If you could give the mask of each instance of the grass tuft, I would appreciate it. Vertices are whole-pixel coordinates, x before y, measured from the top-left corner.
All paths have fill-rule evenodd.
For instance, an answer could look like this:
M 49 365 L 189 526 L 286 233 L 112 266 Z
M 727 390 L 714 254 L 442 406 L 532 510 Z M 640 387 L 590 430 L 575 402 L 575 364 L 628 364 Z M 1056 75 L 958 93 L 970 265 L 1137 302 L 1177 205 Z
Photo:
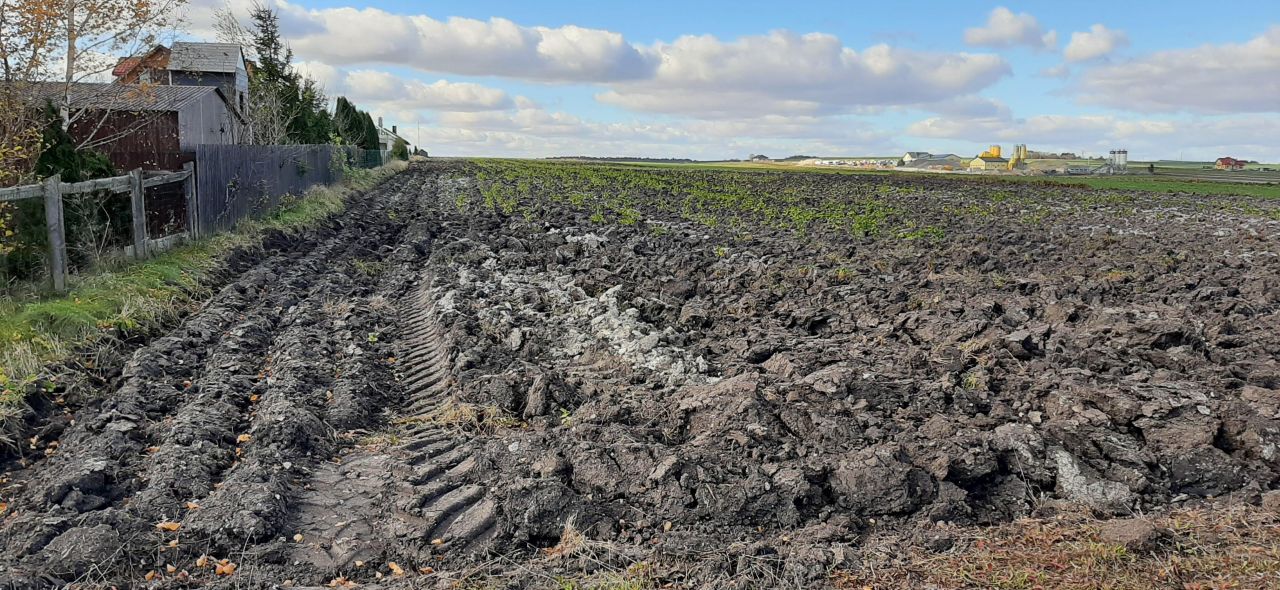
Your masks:
M 1149 519 L 1157 534 L 1148 547 L 1129 548 L 1104 534 L 1106 524 L 1083 515 L 1066 515 L 1051 519 L 1024 519 L 1003 526 L 958 530 L 956 547 L 938 555 L 919 548 L 890 553 L 868 551 L 869 558 L 859 570 L 836 573 L 835 580 L 837 588 L 863 590 L 930 588 L 953 590 L 972 588 L 1081 590 L 1103 588 L 1126 590 L 1250 588 L 1280 588 L 1280 515 L 1246 505 L 1175 510 Z

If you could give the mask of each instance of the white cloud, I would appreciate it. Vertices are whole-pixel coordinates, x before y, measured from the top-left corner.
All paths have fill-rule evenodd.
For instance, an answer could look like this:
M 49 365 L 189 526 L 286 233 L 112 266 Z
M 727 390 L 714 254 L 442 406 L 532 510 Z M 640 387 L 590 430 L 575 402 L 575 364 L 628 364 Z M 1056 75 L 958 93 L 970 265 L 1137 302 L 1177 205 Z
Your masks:
M 964 35 L 965 43 L 972 46 L 993 47 L 1008 47 L 1023 45 L 1040 50 L 1053 50 L 1057 44 L 1057 32 L 1052 30 L 1045 33 L 1035 17 L 1027 13 L 1016 14 L 1004 7 L 997 7 L 989 14 L 986 26 L 966 29 Z
M 1038 73 L 1041 77 L 1063 79 L 1070 77 L 1071 72 L 1070 67 L 1066 64 L 1057 64 L 1059 65 L 1043 68 Z
M 1206 113 L 1280 112 L 1280 24 L 1244 43 L 1214 45 L 1208 44 L 1193 48 L 1162 51 L 1120 63 L 1097 67 L 1084 73 L 1077 89 L 1083 102 L 1098 104 L 1139 112 L 1163 112 L 1184 111 Z
M 439 20 L 423 15 L 401 15 L 374 8 L 343 7 L 311 9 L 279 0 L 275 3 L 281 12 L 282 30 L 298 54 L 335 65 L 370 64 L 401 64 L 427 71 L 474 75 L 492 75 L 531 80 L 557 82 L 625 80 L 649 75 L 654 65 L 650 59 L 616 32 L 568 25 L 554 28 L 522 26 L 504 18 L 492 18 L 486 21 L 457 17 Z
M 1072 32 L 1070 40 L 1064 50 L 1064 58 L 1070 62 L 1077 62 L 1095 59 L 1106 56 L 1129 43 L 1127 35 L 1122 31 L 1108 28 L 1101 24 L 1093 24 L 1088 32 Z
M 710 36 L 689 36 L 650 45 L 635 45 L 618 32 L 568 25 L 556 27 L 524 26 L 503 18 L 482 20 L 397 14 L 375 8 L 308 8 L 282 0 L 268 0 L 281 14 L 281 29 L 300 59 L 336 66 L 398 65 L 423 71 L 560 83 L 588 83 L 606 86 L 600 100 L 641 111 L 697 114 L 720 117 L 747 114 L 812 114 L 828 112 L 852 112 L 869 107 L 933 102 L 976 92 L 1011 72 L 1007 63 L 997 55 L 920 52 L 879 44 L 857 52 L 830 34 L 780 31 L 725 40 Z M 212 12 L 203 6 L 216 0 L 196 0 L 192 19 L 197 28 L 208 28 Z
M 314 80 L 328 93 L 341 92 L 344 86 L 346 74 L 340 69 L 328 64 L 317 61 L 301 61 L 294 63 L 295 70 L 299 73 Z
M 842 121 L 834 126 L 829 118 L 776 116 L 736 120 L 694 121 L 690 120 L 603 122 L 587 120 L 563 112 L 549 111 L 525 97 L 515 97 L 515 108 L 504 111 L 468 112 L 441 112 L 422 125 L 420 142 L 429 150 L 458 155 L 508 155 L 536 157 L 558 155 L 635 155 L 713 159 L 740 157 L 763 151 L 779 154 L 857 154 L 886 149 L 891 141 L 889 134 L 857 121 Z M 417 129 L 405 128 L 408 133 L 418 133 Z
M 971 93 L 986 87 L 1011 72 L 1007 63 L 997 56 L 984 54 L 941 54 L 899 49 L 882 44 L 858 51 L 844 46 L 836 36 L 818 33 L 798 34 L 787 31 L 775 31 L 765 35 L 747 36 L 728 43 L 710 35 L 682 37 L 671 43 L 659 43 L 650 49 L 661 64 L 651 78 L 612 84 L 612 90 L 598 95 L 599 100 L 634 110 L 717 118 L 765 114 L 808 115 L 842 112 L 868 107 L 929 103 Z
M 400 77 L 387 72 L 371 70 L 359 70 L 348 73 L 342 83 L 343 92 L 351 99 L 357 101 L 372 101 L 389 107 L 454 111 L 486 111 L 506 109 L 513 105 L 512 100 L 505 91 L 473 83 L 461 83 L 439 80 L 431 83 Z

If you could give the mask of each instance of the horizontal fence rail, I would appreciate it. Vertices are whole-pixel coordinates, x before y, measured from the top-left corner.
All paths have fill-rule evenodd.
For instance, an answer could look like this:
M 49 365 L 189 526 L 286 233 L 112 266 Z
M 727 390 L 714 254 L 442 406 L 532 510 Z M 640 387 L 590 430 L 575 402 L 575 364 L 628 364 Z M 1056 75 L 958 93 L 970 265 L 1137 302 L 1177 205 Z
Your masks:
M 348 168 L 376 168 L 388 159 L 388 153 L 333 145 L 292 145 L 256 146 L 234 145 L 198 145 L 193 153 L 168 153 L 166 161 L 180 163 L 182 171 L 146 171 L 135 169 L 127 175 L 66 184 L 56 176 L 46 179 L 43 184 L 0 189 L 0 203 L 39 198 L 44 199 L 50 250 L 49 263 L 54 289 L 59 292 L 65 290 L 67 270 L 66 240 L 62 201 L 65 196 L 87 193 L 131 193 L 132 246 L 125 252 L 138 259 L 187 238 L 196 238 L 231 229 L 244 219 L 258 217 L 278 207 L 286 195 L 299 196 L 314 186 L 337 183 Z M 152 233 L 170 235 L 152 239 Z M 174 228 L 185 226 L 179 233 L 173 234 Z
M 130 192 L 134 241 L 132 249 L 134 258 L 145 258 L 151 241 L 147 232 L 146 217 L 145 188 L 182 182 L 186 194 L 194 176 L 194 167 L 188 163 L 185 170 L 178 172 L 145 173 L 141 170 L 133 170 L 129 175 L 71 183 L 61 182 L 60 175 L 49 176 L 42 184 L 0 189 L 0 203 L 29 199 L 43 199 L 45 203 L 45 214 L 49 243 L 49 265 L 52 284 L 55 291 L 62 292 L 66 289 L 67 269 L 67 249 L 63 198 L 70 195 L 98 192 Z

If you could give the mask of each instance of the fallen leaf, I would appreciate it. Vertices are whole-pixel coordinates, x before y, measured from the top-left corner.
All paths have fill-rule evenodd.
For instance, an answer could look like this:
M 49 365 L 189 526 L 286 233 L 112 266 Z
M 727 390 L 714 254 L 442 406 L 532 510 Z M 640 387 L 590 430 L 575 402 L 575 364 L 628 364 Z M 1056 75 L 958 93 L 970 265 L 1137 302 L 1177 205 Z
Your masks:
M 195 561 L 195 565 L 200 568 L 206 567 L 208 563 L 208 555 L 202 555 Z
M 388 562 L 388 567 L 392 572 L 396 576 L 404 576 L 404 570 L 395 562 Z
M 175 538 L 170 541 L 169 540 L 168 546 L 171 547 L 177 547 L 179 544 L 179 540 Z
M 238 443 L 245 443 L 251 441 L 251 435 L 246 433 L 239 435 L 236 439 Z
M 257 394 L 252 394 L 249 398 L 250 403 L 255 403 L 260 400 L 260 396 Z
M 441 538 L 436 538 L 431 541 L 431 544 L 437 546 L 442 545 L 445 541 Z
M 177 569 L 175 565 L 169 564 L 170 565 L 166 565 L 166 572 L 170 574 L 176 573 Z
M 196 510 L 200 509 L 200 507 L 197 503 L 193 502 L 187 502 L 185 507 L 189 510 Z
M 293 540 L 297 543 L 302 543 L 305 537 L 301 534 L 296 534 L 293 536 Z
M 223 561 L 227 563 L 218 563 L 215 568 L 215 575 L 225 575 L 229 576 L 235 572 L 237 567 L 234 563 Z
M 429 566 L 424 566 L 419 568 L 420 573 L 427 575 L 433 574 L 435 569 Z
M 156 578 L 157 574 L 154 570 L 150 570 L 144 575 L 144 579 L 149 582 Z
M 171 532 L 177 531 L 181 527 L 181 523 L 170 521 L 165 521 L 155 525 L 157 529 L 164 531 Z

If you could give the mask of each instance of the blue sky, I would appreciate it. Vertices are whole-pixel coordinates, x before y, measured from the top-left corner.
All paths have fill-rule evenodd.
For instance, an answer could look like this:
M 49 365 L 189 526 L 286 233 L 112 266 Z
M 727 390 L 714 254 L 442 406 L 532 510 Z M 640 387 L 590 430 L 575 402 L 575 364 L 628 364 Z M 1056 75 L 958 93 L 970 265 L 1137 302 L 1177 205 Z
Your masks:
M 1032 149 L 1097 153 L 1116 147 L 1128 147 L 1134 159 L 1240 157 L 1280 162 L 1280 3 L 1252 3 L 1242 10 L 1215 10 L 1202 2 L 900 3 L 709 1 L 588 2 L 573 0 L 530 2 L 460 1 L 363 3 L 341 0 L 274 0 L 301 68 L 323 82 L 330 94 L 345 94 L 440 155 L 617 155 L 719 159 L 758 153 L 830 155 L 892 154 L 908 149 L 972 154 L 988 143 L 1028 143 Z M 207 36 L 207 8 L 223 0 L 195 0 L 191 17 L 193 36 Z M 248 0 L 231 0 L 241 11 Z

